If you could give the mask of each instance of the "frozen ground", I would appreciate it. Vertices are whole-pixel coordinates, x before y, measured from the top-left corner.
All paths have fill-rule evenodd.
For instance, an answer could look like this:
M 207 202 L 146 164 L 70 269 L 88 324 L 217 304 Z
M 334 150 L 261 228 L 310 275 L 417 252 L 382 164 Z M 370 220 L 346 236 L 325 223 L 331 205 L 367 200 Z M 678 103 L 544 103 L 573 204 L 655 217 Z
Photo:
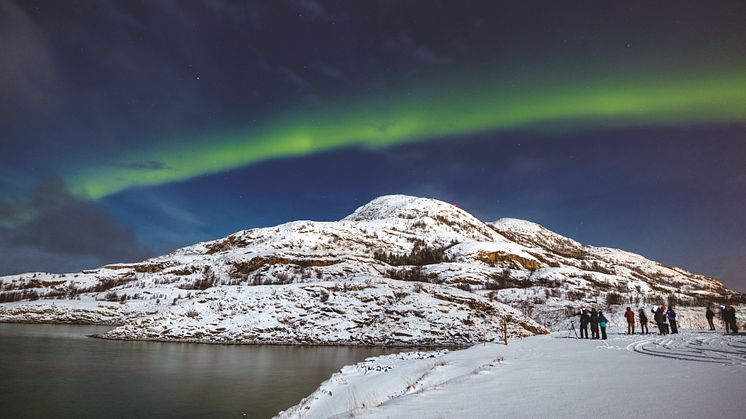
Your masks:
M 607 341 L 568 339 L 566 331 L 514 341 L 507 346 L 495 344 L 477 345 L 465 350 L 434 353 L 409 353 L 372 358 L 360 364 L 344 368 L 298 405 L 280 414 L 278 418 L 327 418 L 331 417 L 380 418 L 492 418 L 496 417 L 547 418 L 603 417 L 610 418 L 644 417 L 649 418 L 742 418 L 746 416 L 746 399 L 742 396 L 746 383 L 746 335 L 734 336 L 702 331 L 664 337 L 612 334 Z

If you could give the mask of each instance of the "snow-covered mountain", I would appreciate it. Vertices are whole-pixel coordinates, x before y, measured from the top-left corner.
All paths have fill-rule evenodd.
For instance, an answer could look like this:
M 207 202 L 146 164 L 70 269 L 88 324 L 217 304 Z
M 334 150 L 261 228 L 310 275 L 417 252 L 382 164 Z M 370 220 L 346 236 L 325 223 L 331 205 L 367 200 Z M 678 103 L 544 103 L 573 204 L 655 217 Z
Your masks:
M 0 321 L 23 321 L 104 323 L 122 325 L 107 334 L 108 338 L 249 343 L 376 344 L 425 345 L 464 344 L 500 337 L 503 320 L 507 320 L 509 333 L 523 336 L 547 331 L 542 325 L 556 327 L 581 305 L 659 304 L 667 300 L 686 307 L 727 300 L 739 303 L 744 298 L 714 279 L 673 268 L 621 250 L 586 246 L 527 221 L 506 218 L 487 224 L 455 206 L 436 200 L 399 195 L 378 197 L 338 222 L 297 221 L 273 227 L 241 231 L 221 239 L 185 247 L 167 255 L 132 264 L 116 264 L 75 274 L 34 273 L 0 277 Z

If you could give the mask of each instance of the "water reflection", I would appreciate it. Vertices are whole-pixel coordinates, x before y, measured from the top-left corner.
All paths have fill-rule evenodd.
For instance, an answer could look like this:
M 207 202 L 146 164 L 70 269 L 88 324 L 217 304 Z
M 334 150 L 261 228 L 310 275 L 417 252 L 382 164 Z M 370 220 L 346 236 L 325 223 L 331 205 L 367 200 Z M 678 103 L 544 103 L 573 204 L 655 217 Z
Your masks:
M 237 346 L 113 341 L 94 339 L 85 336 L 109 330 L 99 326 L 41 325 L 0 324 L 0 363 L 2 370 L 0 381 L 0 417 L 25 417 L 126 418 L 145 417 L 163 417 L 240 418 L 242 413 L 254 418 L 265 418 L 295 404 L 341 367 L 375 355 L 401 351 L 397 349 L 339 347 Z

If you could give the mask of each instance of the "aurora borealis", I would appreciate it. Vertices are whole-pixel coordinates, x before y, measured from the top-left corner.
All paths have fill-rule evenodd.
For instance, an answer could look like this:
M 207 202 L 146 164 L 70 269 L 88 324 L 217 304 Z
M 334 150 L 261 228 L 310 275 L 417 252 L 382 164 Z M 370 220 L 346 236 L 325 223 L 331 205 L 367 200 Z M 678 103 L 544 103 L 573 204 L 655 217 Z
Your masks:
M 73 190 L 94 198 L 99 198 L 129 187 L 153 185 L 236 168 L 267 159 L 300 156 L 336 148 L 353 146 L 382 147 L 417 141 L 500 130 L 530 130 L 553 124 L 565 124 L 566 128 L 580 123 L 584 128 L 612 124 L 624 126 L 651 125 L 666 125 L 680 123 L 730 123 L 746 121 L 746 72 L 680 80 L 667 80 L 655 82 L 649 80 L 617 81 L 613 83 L 590 83 L 554 88 L 550 86 L 511 90 L 488 84 L 466 85 L 443 85 L 402 97 L 360 100 L 332 109 L 290 113 L 248 132 L 191 140 L 166 149 L 145 150 L 142 154 L 129 157 L 132 163 L 143 161 L 156 161 L 171 169 L 141 170 L 137 172 L 109 166 L 85 170 L 72 181 Z
M 0 273 L 40 270 L 62 271 L 145 257 L 242 229 L 305 218 L 328 220 L 340 218 L 375 196 L 391 192 L 421 195 L 453 202 L 487 221 L 506 216 L 529 219 L 584 242 L 618 247 L 713 276 L 745 291 L 746 247 L 746 164 L 746 29 L 742 22 L 746 7 L 742 2 L 628 2 L 616 4 L 546 2 L 433 1 L 351 3 L 338 1 L 294 0 L 272 2 L 206 1 L 102 1 L 0 0 L 0 128 Z

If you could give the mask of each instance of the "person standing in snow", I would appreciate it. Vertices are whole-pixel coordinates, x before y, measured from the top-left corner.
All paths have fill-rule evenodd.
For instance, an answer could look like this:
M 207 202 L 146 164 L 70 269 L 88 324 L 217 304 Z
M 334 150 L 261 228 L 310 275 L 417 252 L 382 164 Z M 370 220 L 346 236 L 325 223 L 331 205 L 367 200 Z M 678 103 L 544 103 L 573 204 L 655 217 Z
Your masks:
M 597 313 L 595 308 L 591 310 L 590 319 L 590 326 L 592 335 L 592 339 L 599 339 L 599 318 L 598 313 Z
M 667 316 L 670 324 L 671 330 L 671 334 L 678 334 L 678 326 L 676 318 L 676 314 L 672 307 L 669 307 L 667 312 Z
M 725 332 L 726 334 L 730 333 L 730 324 L 728 311 L 727 311 L 725 306 L 724 305 L 720 305 L 720 316 L 725 326 Z
M 730 328 L 732 333 L 736 334 L 738 333 L 738 329 L 736 317 L 736 312 L 734 307 L 729 305 L 727 309 L 730 321 Z
M 709 324 L 710 328 L 711 331 L 715 331 L 716 329 L 714 325 L 713 318 L 714 318 L 715 314 L 709 306 L 708 306 L 706 310 L 706 317 Z
M 641 307 L 638 312 L 639 316 L 639 320 L 641 327 L 641 334 L 647 334 L 649 333 L 648 328 L 647 321 L 648 323 L 648 318 L 643 307 Z
M 667 308 L 664 304 L 657 310 L 660 314 L 660 318 L 661 334 L 664 335 L 668 335 L 669 333 L 669 328 L 667 316 Z
M 600 310 L 598 313 L 598 319 L 601 333 L 601 337 L 602 341 L 607 339 L 606 328 L 608 324 L 608 320 Z
M 589 339 L 588 332 L 588 325 L 590 321 L 590 316 L 587 310 L 582 306 L 580 312 L 575 315 L 580 317 L 580 336 L 582 340 L 582 338 Z
M 652 311 L 654 315 L 654 321 L 656 324 L 659 331 L 659 334 L 663 335 L 663 329 L 661 321 L 662 317 L 662 313 L 661 312 L 657 307 L 652 307 Z
M 627 333 L 628 335 L 636 333 L 635 332 L 635 315 L 631 308 L 632 307 L 627 307 L 624 316 L 627 321 L 628 325 L 628 329 Z

